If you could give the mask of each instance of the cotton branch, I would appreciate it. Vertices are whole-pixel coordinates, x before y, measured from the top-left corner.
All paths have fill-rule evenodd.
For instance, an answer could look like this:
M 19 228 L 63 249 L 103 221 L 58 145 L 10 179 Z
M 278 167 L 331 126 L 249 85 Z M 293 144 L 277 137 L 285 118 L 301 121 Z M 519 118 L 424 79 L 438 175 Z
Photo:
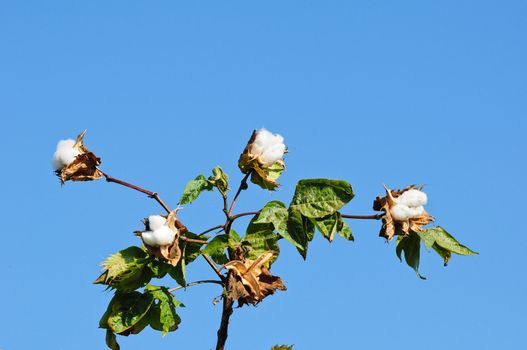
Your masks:
M 171 212 L 170 208 L 165 203 L 156 192 L 153 192 L 135 185 L 129 183 L 115 178 L 101 171 L 107 182 L 111 182 L 116 183 L 121 185 L 135 190 L 145 194 L 149 197 L 154 199 L 164 208 L 167 213 Z
M 192 286 L 201 284 L 205 284 L 209 283 L 210 284 L 216 284 L 223 285 L 223 283 L 222 281 L 212 280 L 203 280 L 199 281 L 191 282 L 183 286 L 179 286 L 168 290 L 168 292 L 172 293 L 175 291 Z

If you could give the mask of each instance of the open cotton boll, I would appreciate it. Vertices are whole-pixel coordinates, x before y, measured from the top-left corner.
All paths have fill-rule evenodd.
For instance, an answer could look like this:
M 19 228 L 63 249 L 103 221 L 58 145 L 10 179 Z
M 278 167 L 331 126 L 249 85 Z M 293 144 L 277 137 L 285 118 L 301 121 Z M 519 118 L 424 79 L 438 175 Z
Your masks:
M 412 215 L 413 213 L 411 209 L 407 206 L 403 204 L 396 204 L 390 209 L 390 213 L 393 219 L 397 221 L 405 221 L 409 219 Z
M 175 235 L 175 234 L 169 227 L 165 225 L 154 231 L 152 231 L 158 246 L 161 246 L 170 244 L 174 241 Z
M 67 140 L 62 140 L 58 142 L 56 150 L 53 156 L 53 166 L 55 170 L 60 170 L 74 161 L 75 159 L 80 153 L 79 149 L 74 148 L 75 142 L 74 140 L 69 139 Z
M 162 227 L 166 222 L 166 218 L 163 217 L 159 215 L 152 215 L 148 217 L 148 221 L 150 230 L 154 231 Z
M 399 203 L 404 204 L 411 207 L 417 207 L 421 206 L 426 205 L 427 201 L 427 197 L 426 193 L 416 189 L 411 189 L 403 193 L 398 197 Z

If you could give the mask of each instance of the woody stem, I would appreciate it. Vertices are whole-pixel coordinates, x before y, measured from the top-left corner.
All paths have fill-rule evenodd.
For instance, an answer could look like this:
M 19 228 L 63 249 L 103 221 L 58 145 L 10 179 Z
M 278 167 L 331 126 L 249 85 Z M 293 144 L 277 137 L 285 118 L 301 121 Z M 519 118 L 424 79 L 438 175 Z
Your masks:
M 191 282 L 183 286 L 179 286 L 168 290 L 168 292 L 172 293 L 172 292 L 188 287 L 196 285 L 210 283 L 223 285 L 223 283 L 222 281 L 212 280 L 202 280 L 200 281 Z
M 135 190 L 147 195 L 147 196 L 156 200 L 164 209 L 167 213 L 171 212 L 170 208 L 167 205 L 160 197 L 157 193 L 140 187 L 124 181 L 122 180 L 117 179 L 101 171 L 107 182 L 110 182 L 118 184 Z
M 384 215 L 385 214 L 366 215 L 355 215 L 341 214 L 342 218 L 353 219 L 368 219 L 377 220 L 381 219 Z

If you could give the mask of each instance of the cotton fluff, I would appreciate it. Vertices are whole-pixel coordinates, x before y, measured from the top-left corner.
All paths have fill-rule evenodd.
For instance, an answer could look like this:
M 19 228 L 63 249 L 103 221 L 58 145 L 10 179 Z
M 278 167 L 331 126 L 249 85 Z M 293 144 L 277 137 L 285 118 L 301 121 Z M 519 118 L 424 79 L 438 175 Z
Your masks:
M 286 150 L 286 147 L 284 143 L 284 139 L 281 135 L 277 134 L 273 134 L 264 128 L 257 130 L 255 139 L 251 146 L 250 153 L 254 156 L 258 157 L 263 166 L 266 167 L 270 166 L 283 157 Z
M 174 240 L 175 234 L 166 224 L 166 220 L 164 217 L 157 215 L 151 215 L 148 219 L 150 231 L 146 231 L 142 233 L 142 237 L 145 244 L 149 246 L 160 246 L 167 245 L 171 244 Z
M 68 140 L 63 140 L 59 141 L 57 145 L 56 150 L 53 156 L 53 166 L 55 170 L 60 170 L 72 163 L 75 159 L 80 153 L 79 149 L 74 148 L 75 141 L 71 139 L 66 139 Z
M 424 206 L 427 202 L 427 195 L 423 192 L 419 190 L 414 189 L 410 189 L 402 193 L 399 197 L 395 199 L 396 204 L 389 210 L 391 214 L 393 219 L 397 221 L 406 221 L 412 218 L 418 217 L 422 215 L 424 211 Z
M 426 193 L 416 189 L 409 189 L 401 194 L 397 199 L 398 199 L 398 203 L 403 204 L 410 207 L 417 207 L 422 206 L 427 204 L 427 197 Z
M 151 231 L 154 231 L 162 227 L 166 222 L 166 218 L 163 217 L 159 215 L 152 215 L 148 217 L 148 219 L 149 227 Z

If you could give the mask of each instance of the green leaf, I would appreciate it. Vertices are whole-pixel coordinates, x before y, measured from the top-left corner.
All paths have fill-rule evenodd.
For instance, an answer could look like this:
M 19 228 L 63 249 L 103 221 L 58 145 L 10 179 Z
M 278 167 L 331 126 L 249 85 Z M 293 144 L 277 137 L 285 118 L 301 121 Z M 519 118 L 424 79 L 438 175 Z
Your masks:
M 302 216 L 301 212 L 292 208 L 289 208 L 288 215 L 288 221 L 287 223 L 288 231 L 297 248 L 297 249 L 303 258 L 306 259 L 307 255 L 308 242 L 313 238 L 314 232 L 314 227 L 312 223 L 308 224 L 306 219 Z
M 130 334 L 126 332 L 139 322 L 148 312 L 153 302 L 153 298 L 151 294 L 144 294 L 134 291 L 135 292 L 124 293 L 117 291 L 111 301 L 106 312 L 101 319 L 100 323 L 100 327 L 109 329 L 118 334 Z
M 178 204 L 187 204 L 191 203 L 196 200 L 201 193 L 205 191 L 213 191 L 213 184 L 206 179 L 204 175 L 198 175 L 195 179 L 188 182 L 184 190 L 180 200 Z
M 273 252 L 273 258 L 269 261 L 271 263 L 276 260 L 280 252 L 278 244 L 278 240 L 279 236 L 273 231 L 273 224 L 269 223 L 257 223 L 255 218 L 253 218 L 247 228 L 247 232 L 242 241 L 243 246 L 250 247 L 245 257 L 255 261 L 258 257 L 267 252 Z
M 234 249 L 241 243 L 241 239 L 237 232 L 231 228 L 229 236 L 228 244 L 229 248 Z
M 278 234 L 294 245 L 298 248 L 302 247 L 293 239 L 289 233 L 287 228 L 288 214 L 288 210 L 285 204 L 279 201 L 270 201 L 264 206 L 260 212 L 256 217 L 255 224 L 271 223 Z
M 213 175 L 207 180 L 214 185 L 219 191 L 221 193 L 224 195 L 229 190 L 228 183 L 229 178 L 227 174 L 223 171 L 221 167 L 217 166 L 212 171 Z
M 145 291 L 151 294 L 157 302 L 152 305 L 149 316 L 151 327 L 156 330 L 161 331 L 163 336 L 168 332 L 175 331 L 178 327 L 181 321 L 180 317 L 176 314 L 176 307 L 183 305 L 175 299 L 173 295 L 169 292 L 167 288 L 149 285 L 145 289 Z
M 339 222 L 337 213 L 336 213 L 323 218 L 313 219 L 309 219 L 315 226 L 318 230 L 329 242 L 333 241 L 334 235 L 337 231 Z
M 433 248 L 443 260 L 446 267 L 453 253 L 460 255 L 474 255 L 478 253 L 459 243 L 456 239 L 440 226 L 430 228 L 417 233 L 424 243 L 427 249 Z
M 443 248 L 453 253 L 460 255 L 474 255 L 478 254 L 478 253 L 461 244 L 450 234 L 446 230 L 439 226 L 430 228 L 418 233 L 425 243 L 428 250 L 434 243 Z
M 321 218 L 326 217 L 335 213 L 353 198 L 354 194 L 351 186 L 348 182 L 340 180 L 318 179 L 306 179 L 298 182 L 290 208 L 301 213 L 304 216 L 310 218 Z
M 118 343 L 117 344 L 116 335 L 109 329 L 107 329 L 106 334 L 106 345 L 112 350 L 120 350 L 120 347 Z
M 348 224 L 343 220 L 341 215 L 338 212 L 339 220 L 337 231 L 338 234 L 345 239 L 350 241 L 354 241 L 354 238 L 351 230 Z
M 172 267 L 173 266 L 162 261 L 158 258 L 153 258 L 148 265 L 152 273 L 153 277 L 157 278 L 159 279 L 164 277 L 169 271 Z
M 186 266 L 185 259 L 181 258 L 177 265 L 171 269 L 169 271 L 169 275 L 180 285 L 184 287 L 186 286 Z
M 420 257 L 420 239 L 418 235 L 412 232 L 408 235 L 402 236 L 398 236 L 396 244 L 396 253 L 399 259 L 402 261 L 401 254 L 403 251 L 406 263 L 415 270 L 416 274 L 422 279 L 427 279 L 420 274 L 418 270 Z
M 439 255 L 443 258 L 444 264 L 444 266 L 447 266 L 449 261 L 451 258 L 451 252 L 448 250 L 443 248 L 437 244 L 434 243 L 432 247 L 437 253 Z
M 284 345 L 276 345 L 272 347 L 271 350 L 293 350 L 293 346 L 291 345 L 292 346 Z
M 228 262 L 229 260 L 226 255 L 225 252 L 229 244 L 229 236 L 225 234 L 221 234 L 214 237 L 206 246 L 203 250 L 203 253 L 210 256 L 216 263 L 222 265 Z
M 152 277 L 152 272 L 147 265 L 150 261 L 150 257 L 145 251 L 140 248 L 135 246 L 130 247 L 110 256 L 101 264 L 106 270 L 93 282 L 96 284 L 103 284 L 124 292 L 131 291 L 144 286 L 149 282 Z

